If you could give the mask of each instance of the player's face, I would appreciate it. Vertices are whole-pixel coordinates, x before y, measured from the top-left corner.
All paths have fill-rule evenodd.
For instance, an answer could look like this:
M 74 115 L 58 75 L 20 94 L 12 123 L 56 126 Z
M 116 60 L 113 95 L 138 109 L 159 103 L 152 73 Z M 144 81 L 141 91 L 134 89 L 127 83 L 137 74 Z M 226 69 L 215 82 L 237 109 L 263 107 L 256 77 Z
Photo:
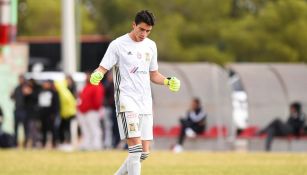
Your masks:
M 137 25 L 134 22 L 133 25 L 133 32 L 132 30 L 133 35 L 133 39 L 138 42 L 142 41 L 149 36 L 150 33 L 152 29 L 152 26 L 151 26 L 147 24 L 142 22 L 143 23 L 141 23 Z
M 197 103 L 194 99 L 191 103 L 191 110 L 195 110 L 199 108 L 199 106 L 198 101 Z

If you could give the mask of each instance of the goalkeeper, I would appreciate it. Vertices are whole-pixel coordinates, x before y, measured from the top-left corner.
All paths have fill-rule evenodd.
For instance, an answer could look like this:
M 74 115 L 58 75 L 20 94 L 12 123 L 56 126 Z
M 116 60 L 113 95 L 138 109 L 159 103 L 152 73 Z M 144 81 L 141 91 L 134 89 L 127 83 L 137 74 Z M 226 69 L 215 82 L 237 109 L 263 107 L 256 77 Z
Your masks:
M 102 79 L 105 73 L 112 68 L 113 72 L 116 111 L 119 130 L 121 139 L 126 139 L 129 153 L 127 158 L 115 174 L 118 175 L 122 174 L 137 175 L 141 174 L 141 161 L 145 160 L 149 155 L 150 143 L 153 138 L 152 96 L 151 91 L 150 81 L 156 84 L 165 85 L 173 92 L 179 91 L 180 87 L 180 81 L 175 77 L 165 77 L 158 71 L 157 56 L 157 50 L 155 42 L 147 38 L 153 28 L 155 21 L 153 14 L 145 9 L 137 13 L 133 22 L 131 32 L 119 37 L 111 42 L 98 68 L 92 73 L 90 82 L 96 86 Z

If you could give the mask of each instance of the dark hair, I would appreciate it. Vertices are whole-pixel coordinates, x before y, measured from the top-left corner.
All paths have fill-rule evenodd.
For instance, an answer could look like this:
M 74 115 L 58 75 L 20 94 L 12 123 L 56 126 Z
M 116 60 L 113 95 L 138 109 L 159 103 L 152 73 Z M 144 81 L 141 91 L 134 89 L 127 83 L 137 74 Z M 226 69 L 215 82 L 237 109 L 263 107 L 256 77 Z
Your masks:
M 291 107 L 295 109 L 297 113 L 301 113 L 301 103 L 299 102 L 293 102 L 291 105 Z
M 138 12 L 135 17 L 135 21 L 134 21 L 136 24 L 137 25 L 143 22 L 147 24 L 147 25 L 154 26 L 155 22 L 155 19 L 153 13 L 152 13 L 147 10 L 143 10 L 139 12 Z
M 201 104 L 201 102 L 199 98 L 195 97 L 194 96 L 193 100 L 199 107 Z

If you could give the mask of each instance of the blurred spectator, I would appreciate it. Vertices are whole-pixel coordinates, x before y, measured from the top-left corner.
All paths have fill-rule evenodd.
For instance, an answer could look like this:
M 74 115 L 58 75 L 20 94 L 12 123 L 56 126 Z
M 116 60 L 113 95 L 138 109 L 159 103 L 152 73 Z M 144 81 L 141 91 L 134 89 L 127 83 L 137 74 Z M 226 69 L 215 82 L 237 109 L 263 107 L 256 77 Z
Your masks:
M 191 103 L 191 107 L 187 113 L 187 114 L 186 118 L 181 118 L 180 121 L 181 125 L 180 134 L 178 140 L 177 145 L 174 146 L 173 151 L 177 153 L 182 151 L 183 149 L 182 147 L 186 136 L 190 137 L 194 137 L 199 134 L 202 134 L 205 129 L 206 123 L 206 119 L 207 115 L 202 109 L 200 100 L 198 98 L 194 98 Z
M 120 143 L 120 138 L 118 126 L 116 116 L 116 112 L 114 98 L 114 90 L 113 77 L 112 73 L 108 73 L 106 76 L 105 82 L 103 82 L 103 84 L 105 88 L 106 93 L 105 94 L 105 99 L 104 103 L 105 109 L 105 116 L 104 120 L 105 128 L 105 145 L 108 149 L 109 147 L 116 148 L 117 148 L 119 143 Z
M 18 135 L 18 128 L 20 124 L 22 126 L 24 131 L 25 137 L 24 143 L 22 143 L 22 146 L 25 146 L 25 143 L 27 143 L 28 137 L 28 122 L 26 109 L 25 104 L 25 95 L 23 89 L 24 86 L 26 81 L 23 75 L 20 75 L 19 78 L 19 83 L 16 88 L 15 88 L 11 97 L 15 102 L 15 106 L 14 117 L 15 120 L 14 125 L 14 131 L 15 133 L 14 138 L 15 146 L 18 146 L 20 139 Z
M 36 98 L 37 101 L 38 99 L 38 94 L 40 91 L 41 90 L 41 86 L 32 78 L 28 80 L 29 83 L 33 90 L 34 95 Z
M 78 141 L 78 136 L 82 135 L 81 134 L 80 128 L 77 121 L 76 117 L 75 117 L 70 120 L 70 128 L 71 142 L 75 148 L 76 145 L 77 147 Z M 73 95 L 76 100 L 77 98 L 77 88 L 76 84 L 71 75 L 67 75 L 66 78 L 68 88 Z
M 2 125 L 3 118 L 3 114 L 1 106 L 0 107 L 0 148 L 9 148 L 13 146 L 14 146 L 14 137 L 13 139 L 12 135 L 6 133 L 2 131 L 1 125 Z
M 266 142 L 265 143 L 265 147 L 266 151 L 270 151 L 271 149 L 271 145 L 273 141 L 273 138 L 277 136 L 283 136 L 292 135 L 299 136 L 302 134 L 306 115 L 303 113 L 302 108 L 300 103 L 296 102 L 295 102 L 290 105 L 290 115 L 287 121 L 288 122 L 284 122 L 279 119 L 278 118 L 274 120 L 266 127 L 258 132 L 257 135 L 267 134 Z
M 80 124 L 82 135 L 82 139 L 80 147 L 80 149 L 85 150 L 98 150 L 102 148 L 102 129 L 100 123 L 99 111 L 103 103 L 104 95 L 104 88 L 101 83 L 97 86 L 93 85 L 89 82 L 90 74 L 86 72 L 86 84 L 81 93 L 79 98 L 80 102 L 78 105 L 78 109 L 80 113 L 79 112 L 78 119 Z
M 68 85 L 68 81 L 64 80 L 62 81 L 56 81 L 55 84 L 57 91 L 59 95 L 60 103 L 60 120 L 59 133 L 59 137 L 62 148 L 68 147 L 71 143 L 71 121 L 75 118 L 76 114 L 76 100 L 73 94 L 69 89 Z
M 77 97 L 77 91 L 75 82 L 72 77 L 71 75 L 66 75 L 66 81 L 68 90 L 71 92 L 74 97 Z
M 22 88 L 23 93 L 25 96 L 25 105 L 27 120 L 27 124 L 28 132 L 26 136 L 27 140 L 26 141 L 26 146 L 29 147 L 36 147 L 39 140 L 39 132 L 38 127 L 39 123 L 38 116 L 38 92 L 40 88 L 33 79 L 24 84 Z
M 56 146 L 56 142 L 55 125 L 56 117 L 58 117 L 59 113 L 59 99 L 58 94 L 55 90 L 55 88 L 52 80 L 47 80 L 42 83 L 42 88 L 38 95 L 38 99 L 39 113 L 42 126 L 42 146 L 45 147 L 48 140 L 48 134 L 50 134 L 52 138 L 52 146 L 54 147 Z
M 1 106 L 0 107 L 0 132 L 1 130 L 3 119 L 3 114 Z

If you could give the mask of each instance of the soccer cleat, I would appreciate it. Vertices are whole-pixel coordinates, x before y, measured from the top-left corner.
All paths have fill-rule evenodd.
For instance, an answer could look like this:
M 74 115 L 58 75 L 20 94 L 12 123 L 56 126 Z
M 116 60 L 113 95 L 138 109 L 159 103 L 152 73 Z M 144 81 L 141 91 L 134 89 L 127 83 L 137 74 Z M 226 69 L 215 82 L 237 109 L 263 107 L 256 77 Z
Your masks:
M 196 137 L 196 133 L 190 128 L 186 128 L 185 131 L 185 135 L 186 133 L 187 137 L 194 138 Z
M 183 147 L 180 145 L 178 144 L 174 146 L 173 151 L 175 153 L 181 153 L 183 151 Z

